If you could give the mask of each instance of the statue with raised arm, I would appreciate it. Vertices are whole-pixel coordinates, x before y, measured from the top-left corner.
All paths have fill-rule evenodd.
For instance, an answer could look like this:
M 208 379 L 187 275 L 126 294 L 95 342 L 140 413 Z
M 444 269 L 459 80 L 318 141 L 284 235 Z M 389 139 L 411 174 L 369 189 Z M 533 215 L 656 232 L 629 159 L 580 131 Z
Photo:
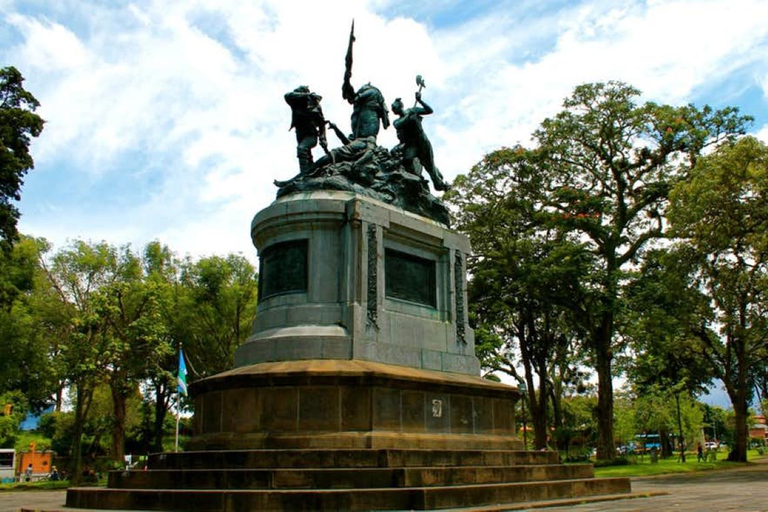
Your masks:
M 385 130 L 390 124 L 385 100 L 380 90 L 369 83 L 362 86 L 356 93 L 351 83 L 353 56 L 354 30 L 354 20 L 350 32 L 348 47 L 345 59 L 345 73 L 342 88 L 342 97 L 353 105 L 353 112 L 351 116 L 352 134 L 356 139 L 364 137 L 377 136 L 379 131 L 379 121 Z
M 380 90 L 369 83 L 356 90 L 351 84 L 353 59 L 354 27 L 353 21 L 345 61 L 345 71 L 342 89 L 343 98 L 353 106 L 350 131 L 343 131 L 335 124 L 324 118 L 320 105 L 321 97 L 303 86 L 286 94 L 285 99 L 292 109 L 292 128 L 296 128 L 297 150 L 300 173 L 287 180 L 275 180 L 278 199 L 297 193 L 310 193 L 316 191 L 342 191 L 373 198 L 446 225 L 450 225 L 450 213 L 441 200 L 430 193 L 429 180 L 422 176 L 422 168 L 427 169 L 435 190 L 445 190 L 449 188 L 435 166 L 431 145 L 421 126 L 422 116 L 432 113 L 432 108 L 421 99 L 421 89 L 425 86 L 421 75 L 417 77 L 418 91 L 414 107 L 406 110 L 399 99 L 392 107 L 399 117 L 395 122 L 399 144 L 393 150 L 377 145 L 377 136 L 381 127 L 389 127 L 388 107 Z M 326 128 L 337 136 L 342 145 L 329 149 L 326 140 Z M 319 141 L 326 153 L 313 160 L 311 151 Z
M 311 92 L 307 86 L 300 86 L 290 92 L 286 93 L 284 97 L 292 111 L 292 120 L 290 129 L 295 129 L 297 144 L 297 157 L 299 161 L 300 174 L 305 174 L 311 171 L 313 166 L 312 148 L 317 147 L 318 139 L 326 154 L 328 150 L 326 138 L 326 124 L 320 104 L 322 97 L 315 93 Z
M 397 98 L 392 105 L 392 110 L 398 117 L 393 123 L 400 144 L 394 148 L 393 152 L 399 152 L 402 156 L 402 163 L 406 170 L 417 175 L 421 175 L 421 166 L 425 169 L 431 178 L 434 188 L 439 191 L 444 191 L 450 188 L 435 165 L 432 147 L 422 127 L 422 116 L 433 113 L 433 109 L 422 100 L 420 91 L 415 93 L 416 103 L 413 108 L 405 109 L 401 99 Z

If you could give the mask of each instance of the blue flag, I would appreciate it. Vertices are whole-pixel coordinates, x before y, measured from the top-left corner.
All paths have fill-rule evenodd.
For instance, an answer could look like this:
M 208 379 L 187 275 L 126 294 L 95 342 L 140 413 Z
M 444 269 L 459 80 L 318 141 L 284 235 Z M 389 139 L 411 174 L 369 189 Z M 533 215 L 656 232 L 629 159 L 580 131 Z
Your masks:
M 180 348 L 179 355 L 179 365 L 177 382 L 178 384 L 178 392 L 187 395 L 187 386 L 186 379 L 187 371 L 183 354 L 183 352 Z

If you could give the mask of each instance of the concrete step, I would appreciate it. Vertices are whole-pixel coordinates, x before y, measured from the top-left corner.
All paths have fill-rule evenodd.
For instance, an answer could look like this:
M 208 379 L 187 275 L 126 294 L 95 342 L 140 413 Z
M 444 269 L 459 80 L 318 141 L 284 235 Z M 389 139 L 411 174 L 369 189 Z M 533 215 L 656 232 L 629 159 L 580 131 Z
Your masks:
M 578 479 L 554 481 L 495 484 L 377 489 L 333 490 L 212 490 L 77 488 L 68 489 L 67 507 L 113 510 L 172 510 L 233 512 L 247 510 L 272 511 L 319 511 L 428 510 L 487 506 L 505 503 L 513 503 L 616 494 L 630 492 L 629 480 L 625 478 L 605 479 Z
M 521 482 L 592 478 L 594 474 L 592 465 L 586 464 L 564 465 L 477 466 L 413 468 L 279 469 L 175 470 L 121 471 L 110 472 L 108 487 L 122 489 L 136 488 L 151 489 L 173 488 L 178 489 L 334 489 L 393 488 Z
M 218 450 L 152 454 L 149 458 L 149 468 L 154 469 L 204 469 L 227 468 L 351 468 L 374 467 L 436 467 L 459 466 L 496 466 L 558 464 L 559 454 L 553 451 L 475 450 L 404 450 L 382 449 L 318 449 L 296 450 L 268 450 Z

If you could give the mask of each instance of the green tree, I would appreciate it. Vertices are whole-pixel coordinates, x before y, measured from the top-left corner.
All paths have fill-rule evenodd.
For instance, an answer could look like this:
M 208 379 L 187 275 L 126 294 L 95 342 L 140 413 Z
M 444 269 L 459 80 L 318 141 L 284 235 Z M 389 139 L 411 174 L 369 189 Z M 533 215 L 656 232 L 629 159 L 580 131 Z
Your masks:
M 26 397 L 22 392 L 15 390 L 0 394 L 0 448 L 13 448 L 19 433 L 19 427 L 21 422 L 25 417 L 29 409 Z
M 71 387 L 74 397 L 73 444 L 70 451 L 74 458 L 73 481 L 78 484 L 81 477 L 83 435 L 96 387 L 107 378 L 107 373 L 112 356 L 108 319 L 103 313 L 105 300 L 104 293 L 119 280 L 124 269 L 117 250 L 107 243 L 89 244 L 83 241 L 76 241 L 68 247 L 57 252 L 49 263 L 43 259 L 44 268 L 61 310 L 65 312 L 66 328 L 60 341 L 58 356 L 66 382 Z
M 685 268 L 675 251 L 660 250 L 646 251 L 643 263 L 636 275 L 626 287 L 626 309 L 623 334 L 629 340 L 633 356 L 626 368 L 626 374 L 639 396 L 663 396 L 663 401 L 670 401 L 676 404 L 674 412 L 681 461 L 685 462 L 686 441 L 693 441 L 685 433 L 682 404 L 688 403 L 706 390 L 714 376 L 712 370 L 696 348 L 699 342 L 695 334 L 701 324 L 702 319 L 709 316 L 708 299 L 700 290 L 688 286 Z
M 589 447 L 594 446 L 597 436 L 597 425 L 594 413 L 597 400 L 596 396 L 591 393 L 571 394 L 562 398 L 563 420 L 561 425 L 554 430 L 555 435 L 562 438 L 563 450 L 569 455 L 575 448 L 579 448 L 582 453 Z
M 552 227 L 543 205 L 542 191 L 548 188 L 548 176 L 540 167 L 540 154 L 519 147 L 503 148 L 489 154 L 466 175 L 458 177 L 447 199 L 457 206 L 457 228 L 470 235 L 474 254 L 468 260 L 470 306 L 476 329 L 477 353 L 485 370 L 505 373 L 526 384 L 534 433 L 534 445 L 536 449 L 546 448 L 549 436 L 550 399 L 558 422 L 562 420 L 560 400 L 563 382 L 575 371 L 573 353 L 580 333 L 574 331 L 574 323 L 567 306 L 578 293 L 579 279 L 589 271 L 589 256 L 580 245 Z M 517 371 L 517 353 L 524 371 L 522 375 Z M 534 375 L 538 377 L 539 390 L 534 387 Z
M 708 107 L 700 109 L 693 106 L 675 107 L 651 103 L 637 104 L 638 90 L 620 82 L 579 85 L 564 103 L 564 109 L 553 118 L 546 119 L 533 135 L 542 153 L 541 168 L 552 174 L 554 186 L 548 191 L 548 206 L 560 229 L 573 233 L 584 243 L 597 261 L 589 294 L 576 305 L 585 330 L 590 359 L 598 378 L 598 399 L 597 412 L 599 429 L 598 458 L 608 459 L 614 456 L 613 399 L 614 357 L 624 349 L 624 338 L 616 336 L 628 266 L 638 260 L 651 241 L 664 235 L 663 217 L 667 204 L 668 192 L 677 181 L 684 179 L 704 148 L 744 132 L 749 118 L 739 116 L 737 110 L 731 108 L 715 111 Z
M 230 369 L 234 361 L 234 352 L 248 337 L 256 311 L 258 289 L 255 269 L 243 256 L 232 254 L 225 257 L 216 256 L 203 258 L 196 262 L 186 261 L 182 267 L 181 282 L 187 292 L 182 306 L 185 326 L 177 330 L 178 335 L 183 337 L 185 353 L 198 376 L 208 376 Z
M 110 388 L 113 408 L 112 449 L 112 459 L 119 462 L 123 460 L 125 443 L 128 399 L 138 393 L 140 383 L 145 379 L 158 373 L 162 360 L 175 352 L 168 337 L 161 309 L 162 291 L 157 283 L 144 280 L 137 257 L 125 248 L 122 257 L 125 271 L 120 280 L 109 285 L 100 296 L 99 312 L 106 321 L 105 345 L 108 355 L 106 374 Z
M 145 425 L 144 440 L 151 450 L 157 452 L 163 451 L 163 439 L 165 431 L 167 414 L 171 407 L 174 394 L 176 390 L 176 376 L 178 360 L 177 353 L 189 332 L 189 310 L 190 304 L 187 291 L 181 283 L 181 266 L 173 252 L 166 246 L 154 240 L 145 246 L 143 254 L 143 265 L 146 279 L 156 290 L 160 315 L 164 326 L 166 352 L 157 355 L 156 364 L 152 364 L 148 369 L 146 385 L 145 401 L 151 400 L 151 414 L 149 407 L 145 409 L 145 421 L 151 421 L 151 426 Z
M 18 239 L 17 224 L 20 213 L 12 201 L 19 201 L 24 176 L 35 165 L 29 151 L 30 138 L 39 136 L 43 129 L 44 121 L 34 112 L 39 106 L 38 100 L 30 93 L 23 88 L 24 78 L 16 68 L 11 66 L 0 69 L 0 241 L 6 249 Z
M 0 309 L 0 393 L 15 390 L 23 392 L 34 409 L 42 408 L 50 402 L 58 387 L 56 368 L 52 363 L 52 341 L 40 327 L 39 307 L 42 288 L 45 284 L 39 264 L 39 255 L 47 249 L 45 240 L 22 237 L 10 251 L 0 251 L 0 301 L 3 305 Z
M 734 409 L 736 438 L 728 460 L 745 461 L 748 441 L 748 405 L 752 397 L 757 373 L 765 369 L 768 359 L 768 237 L 768 147 L 751 137 L 746 137 L 735 143 L 723 145 L 710 155 L 699 159 L 688 181 L 678 184 L 672 195 L 672 206 L 669 216 L 676 234 L 681 240 L 676 249 L 679 259 L 689 264 L 690 287 L 702 290 L 709 301 L 710 314 L 702 317 L 697 330 L 699 355 L 708 362 L 715 376 L 723 382 Z
M 623 299 L 628 269 L 639 261 L 652 242 L 664 236 L 664 217 L 670 188 L 678 181 L 686 178 L 691 167 L 705 148 L 744 132 L 750 118 L 738 115 L 737 109 L 716 110 L 691 106 L 679 107 L 636 102 L 640 92 L 622 82 L 579 85 L 564 103 L 564 109 L 553 118 L 546 119 L 534 134 L 535 148 L 520 153 L 529 162 L 524 166 L 516 164 L 517 149 L 505 155 L 511 164 L 499 170 L 515 173 L 537 171 L 543 175 L 534 209 L 549 215 L 542 225 L 558 232 L 557 239 L 579 244 L 581 254 L 589 254 L 591 270 L 581 282 L 570 304 L 573 318 L 580 320 L 590 364 L 596 371 L 598 379 L 597 413 L 599 429 L 598 458 L 609 459 L 614 456 L 613 399 L 614 358 L 625 349 L 626 337 L 616 336 L 624 308 Z M 513 200 L 501 200 L 507 189 L 472 183 L 480 191 L 472 198 L 479 207 L 493 203 L 502 208 Z

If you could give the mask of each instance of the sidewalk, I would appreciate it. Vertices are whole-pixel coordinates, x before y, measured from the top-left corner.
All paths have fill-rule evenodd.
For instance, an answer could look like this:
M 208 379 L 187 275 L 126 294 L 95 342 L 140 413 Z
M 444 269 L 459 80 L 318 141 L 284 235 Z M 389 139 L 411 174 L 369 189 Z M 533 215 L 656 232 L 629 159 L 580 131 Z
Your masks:
M 633 493 L 649 494 L 664 493 L 649 497 L 557 506 L 541 509 L 536 505 L 522 510 L 545 510 L 549 512 L 575 511 L 580 512 L 617 512 L 640 511 L 711 512 L 733 511 L 746 512 L 768 512 L 768 459 L 753 460 L 754 464 L 744 468 L 631 479 Z

